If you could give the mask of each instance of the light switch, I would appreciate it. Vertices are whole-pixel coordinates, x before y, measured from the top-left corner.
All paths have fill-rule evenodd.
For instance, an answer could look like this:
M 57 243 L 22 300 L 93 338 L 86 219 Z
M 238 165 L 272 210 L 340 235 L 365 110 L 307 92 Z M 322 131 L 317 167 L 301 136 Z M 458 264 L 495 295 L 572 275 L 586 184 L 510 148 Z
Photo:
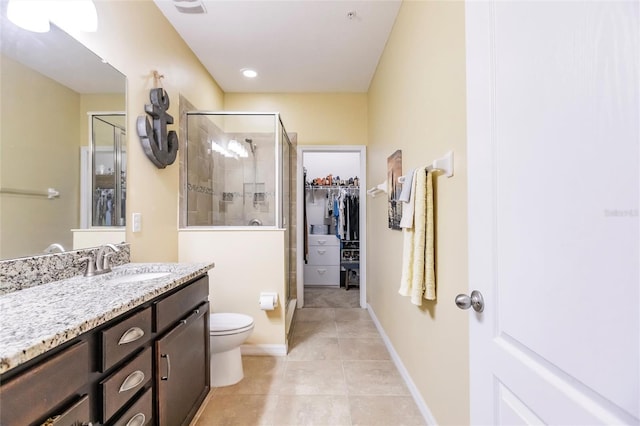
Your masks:
M 132 232 L 141 232 L 142 221 L 142 217 L 141 213 L 132 213 Z

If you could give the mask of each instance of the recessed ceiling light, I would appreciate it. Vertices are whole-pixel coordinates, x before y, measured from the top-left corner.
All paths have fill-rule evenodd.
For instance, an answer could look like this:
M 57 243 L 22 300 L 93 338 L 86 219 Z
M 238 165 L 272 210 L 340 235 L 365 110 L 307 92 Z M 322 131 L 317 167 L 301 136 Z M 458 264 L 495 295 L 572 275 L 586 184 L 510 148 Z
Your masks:
M 257 77 L 258 73 L 255 70 L 251 69 L 243 69 L 242 72 L 243 76 L 249 78 L 253 78 Z

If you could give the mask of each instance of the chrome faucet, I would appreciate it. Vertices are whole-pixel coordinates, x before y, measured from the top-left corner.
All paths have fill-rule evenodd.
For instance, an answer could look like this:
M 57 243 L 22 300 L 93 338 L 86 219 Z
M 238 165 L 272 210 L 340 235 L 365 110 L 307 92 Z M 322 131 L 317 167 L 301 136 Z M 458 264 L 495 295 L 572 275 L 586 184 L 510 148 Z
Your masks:
M 119 251 L 118 247 L 112 244 L 107 243 L 101 246 L 96 254 L 96 258 L 95 262 L 96 266 L 96 273 L 106 273 L 111 271 L 110 257 Z M 107 249 L 111 249 L 113 251 L 107 254 Z
M 119 251 L 119 248 L 112 244 L 108 243 L 99 247 L 94 261 L 91 257 L 84 257 L 78 260 L 87 262 L 87 267 L 84 275 L 88 277 L 111 272 L 110 257 Z M 112 252 L 107 252 L 109 248 Z
M 57 243 L 53 243 L 47 247 L 44 251 L 44 253 L 49 254 L 57 252 L 63 253 L 65 251 L 63 246 L 61 244 Z

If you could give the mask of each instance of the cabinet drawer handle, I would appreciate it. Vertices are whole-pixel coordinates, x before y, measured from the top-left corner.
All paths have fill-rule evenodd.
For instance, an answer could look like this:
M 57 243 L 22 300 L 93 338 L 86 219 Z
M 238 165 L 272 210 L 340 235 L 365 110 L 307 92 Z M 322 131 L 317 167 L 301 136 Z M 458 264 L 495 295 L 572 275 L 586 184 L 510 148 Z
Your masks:
M 325 240 L 318 240 L 318 242 L 317 240 L 318 244 L 323 245 L 325 245 L 327 241 Z
M 321 254 L 322 255 L 326 253 L 326 249 L 317 249 L 318 254 Z
M 317 270 L 320 275 L 322 275 L 328 270 L 324 269 L 319 269 Z
M 180 325 L 184 325 L 188 323 L 192 316 L 193 317 L 194 317 L 200 314 L 200 309 L 195 309 L 188 318 L 184 319 L 179 322 Z
M 130 390 L 138 386 L 144 382 L 145 376 L 143 372 L 139 370 L 136 370 L 125 378 L 119 390 L 119 394 Z
M 121 337 L 117 345 L 122 345 L 133 342 L 143 337 L 145 333 L 141 328 L 137 327 L 132 327 L 126 331 Z
M 146 416 L 142 413 L 138 413 L 132 417 L 126 424 L 125 426 L 142 426 L 144 425 L 146 420 Z
M 171 367 L 169 354 L 161 354 L 161 358 L 165 358 L 167 361 L 167 372 L 166 376 L 161 376 L 161 380 L 166 381 L 167 379 L 168 381 L 170 377 Z

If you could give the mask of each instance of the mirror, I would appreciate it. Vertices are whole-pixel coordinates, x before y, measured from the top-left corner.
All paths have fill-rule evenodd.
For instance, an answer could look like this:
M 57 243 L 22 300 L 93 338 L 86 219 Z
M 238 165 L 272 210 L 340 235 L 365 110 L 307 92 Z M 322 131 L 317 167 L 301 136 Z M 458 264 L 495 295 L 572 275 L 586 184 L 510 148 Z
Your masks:
M 6 18 L 6 1 L 2 0 L 0 33 L 0 260 L 42 254 L 52 244 L 59 244 L 49 250 L 57 251 L 62 247 L 66 250 L 74 249 L 74 236 L 72 230 L 84 226 L 83 217 L 91 217 L 92 205 L 91 191 L 93 162 L 91 144 L 91 115 L 97 113 L 123 113 L 126 109 L 126 77 L 106 63 L 72 37 L 53 25 L 48 33 L 33 33 L 17 27 Z M 93 247 L 96 243 L 76 243 L 76 248 Z M 126 122 L 121 114 L 118 124 Z
M 102 226 L 125 226 L 126 186 L 126 118 L 124 114 L 106 113 L 91 114 L 91 123 L 92 145 L 91 153 L 92 163 L 87 165 L 93 170 L 92 177 L 93 184 L 91 189 L 92 205 L 91 225 L 95 227 Z

